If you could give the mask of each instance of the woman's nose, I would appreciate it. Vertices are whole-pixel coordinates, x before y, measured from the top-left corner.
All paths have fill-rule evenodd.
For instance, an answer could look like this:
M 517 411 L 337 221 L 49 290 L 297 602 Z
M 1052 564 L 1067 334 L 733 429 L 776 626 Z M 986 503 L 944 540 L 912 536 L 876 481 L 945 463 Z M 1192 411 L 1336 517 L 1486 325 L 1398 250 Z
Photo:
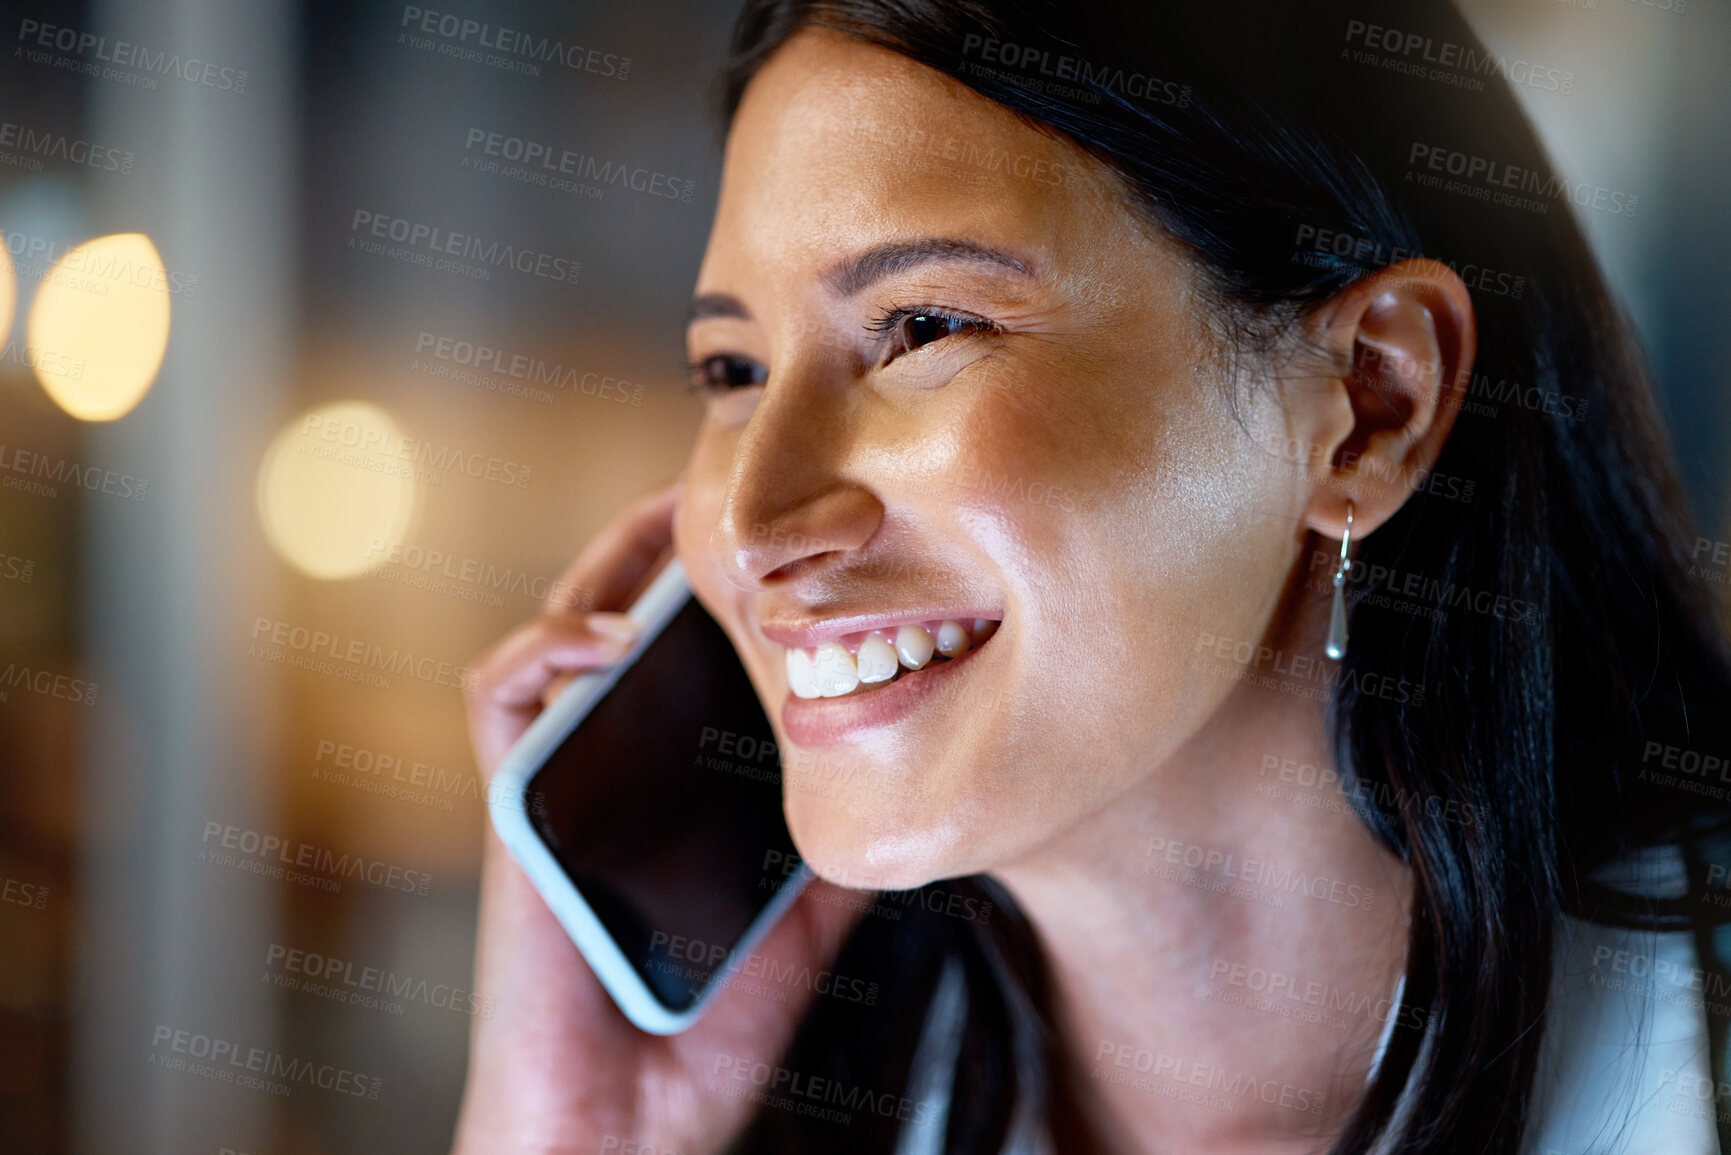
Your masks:
M 846 561 L 872 538 L 883 521 L 884 508 L 877 495 L 846 471 L 852 437 L 841 399 L 808 388 L 801 398 L 790 380 L 770 383 L 737 443 L 723 508 L 710 537 L 711 552 L 728 578 L 742 589 L 761 590 L 822 564 Z
M 882 507 L 873 496 L 861 488 L 843 486 L 778 506 L 755 500 L 729 501 L 712 537 L 712 547 L 730 581 L 744 589 L 763 590 L 783 579 L 790 579 L 828 561 L 842 564 L 872 537 L 882 518 Z

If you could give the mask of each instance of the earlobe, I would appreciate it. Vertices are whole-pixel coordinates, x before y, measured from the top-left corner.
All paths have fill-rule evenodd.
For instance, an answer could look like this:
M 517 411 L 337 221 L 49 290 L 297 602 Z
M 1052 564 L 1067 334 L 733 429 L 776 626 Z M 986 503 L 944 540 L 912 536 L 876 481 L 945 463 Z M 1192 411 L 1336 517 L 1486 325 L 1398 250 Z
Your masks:
M 1457 274 L 1439 261 L 1417 259 L 1400 262 L 1349 286 L 1325 310 L 1324 338 L 1343 367 L 1337 380 L 1351 410 L 1350 428 L 1335 442 L 1309 501 L 1307 524 L 1316 531 L 1334 539 L 1342 536 L 1347 498 L 1355 505 L 1353 535 L 1363 537 L 1394 515 L 1426 477 L 1440 455 L 1459 409 L 1457 393 L 1469 378 L 1476 344 L 1475 321 L 1469 293 Z

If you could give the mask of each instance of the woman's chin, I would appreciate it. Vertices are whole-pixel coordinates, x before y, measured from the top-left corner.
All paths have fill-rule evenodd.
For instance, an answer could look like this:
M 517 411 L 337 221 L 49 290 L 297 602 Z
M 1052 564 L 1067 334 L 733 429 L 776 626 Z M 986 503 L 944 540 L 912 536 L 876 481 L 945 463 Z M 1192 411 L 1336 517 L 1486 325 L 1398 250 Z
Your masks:
M 943 808 L 932 806 L 901 807 L 880 799 L 859 798 L 854 791 L 839 787 L 826 797 L 791 788 L 785 791 L 785 807 L 791 835 L 803 861 L 819 877 L 840 886 L 865 890 L 907 890 L 963 872 L 954 865 L 962 859 L 959 831 L 943 818 Z

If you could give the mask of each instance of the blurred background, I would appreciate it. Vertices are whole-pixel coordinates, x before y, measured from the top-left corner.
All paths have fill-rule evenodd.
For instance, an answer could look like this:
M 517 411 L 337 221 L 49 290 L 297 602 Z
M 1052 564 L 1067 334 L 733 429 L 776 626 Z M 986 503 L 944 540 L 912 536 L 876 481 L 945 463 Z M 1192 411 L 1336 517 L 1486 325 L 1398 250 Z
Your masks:
M 694 0 L 421 6 L 195 0 L 0 5 L 0 840 L 0 1151 L 157 1153 L 437 1152 L 447 1147 L 463 1076 L 467 1030 L 488 999 L 470 988 L 478 860 L 487 802 L 466 743 L 460 688 L 469 660 L 534 610 L 582 544 L 626 501 L 680 469 L 700 412 L 684 388 L 681 327 L 717 192 L 720 151 L 709 92 L 734 5 Z M 1465 6 L 1492 48 L 1573 72 L 1572 92 L 1518 88 L 1565 175 L 1640 196 L 1634 216 L 1585 211 L 1585 225 L 1649 352 L 1702 532 L 1700 579 L 1726 585 L 1731 458 L 1731 234 L 1725 190 L 1731 187 L 1731 11 L 1719 0 L 1475 0 Z M 248 1066 L 298 1074 L 247 1084 Z

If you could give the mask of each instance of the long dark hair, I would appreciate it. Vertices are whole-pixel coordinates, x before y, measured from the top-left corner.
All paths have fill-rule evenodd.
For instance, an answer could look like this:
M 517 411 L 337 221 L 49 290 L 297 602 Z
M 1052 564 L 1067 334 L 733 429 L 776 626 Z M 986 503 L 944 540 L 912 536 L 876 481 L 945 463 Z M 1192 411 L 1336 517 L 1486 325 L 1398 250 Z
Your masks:
M 1694 532 L 1654 409 L 1645 364 L 1601 278 L 1573 212 L 1637 213 L 1638 196 L 1556 175 L 1505 78 L 1510 66 L 1486 50 L 1450 3 L 1226 0 L 1163 5 L 1150 0 L 747 0 L 721 87 L 725 120 L 764 60 L 801 27 L 823 24 L 936 69 L 1092 154 L 1120 176 L 1150 221 L 1190 252 L 1238 346 L 1268 346 L 1318 304 L 1374 269 L 1416 254 L 1450 263 L 1471 288 L 1480 325 L 1476 371 L 1432 479 L 1362 546 L 1355 574 L 1420 574 L 1441 612 L 1401 612 L 1356 582 L 1351 646 L 1327 705 L 1342 779 L 1374 835 L 1413 870 L 1414 902 L 1403 1006 L 1377 1075 L 1333 1151 L 1360 1154 L 1393 1137 L 1401 1152 L 1516 1152 L 1527 1121 L 1549 993 L 1558 915 L 1661 929 L 1695 928 L 1703 946 L 1717 906 L 1703 901 L 1707 847 L 1728 828 L 1724 800 L 1680 790 L 1645 772 L 1659 750 L 1730 751 L 1731 667 L 1711 596 L 1687 571 Z M 1041 948 L 1000 887 L 979 877 L 936 886 L 994 904 L 990 920 L 959 919 L 916 897 L 897 922 L 867 917 L 837 966 L 887 980 L 878 1008 L 864 1014 L 818 999 L 784 1063 L 870 1091 L 873 1106 L 904 1091 L 927 1005 L 946 967 L 964 976 L 968 1007 L 945 1144 L 948 1152 L 998 1152 L 1017 1103 L 1033 1103 L 1076 1135 L 1046 1017 Z M 741 1150 L 890 1151 L 898 1120 L 874 1108 L 844 1127 L 765 1110 Z M 1691 900 L 1663 901 L 1594 884 L 1597 869 L 1647 847 L 1677 847 L 1691 870 Z M 1572 84 L 1572 74 L 1522 69 L 1516 79 L 1543 88 Z M 1389 678 L 1417 693 L 1384 694 Z

